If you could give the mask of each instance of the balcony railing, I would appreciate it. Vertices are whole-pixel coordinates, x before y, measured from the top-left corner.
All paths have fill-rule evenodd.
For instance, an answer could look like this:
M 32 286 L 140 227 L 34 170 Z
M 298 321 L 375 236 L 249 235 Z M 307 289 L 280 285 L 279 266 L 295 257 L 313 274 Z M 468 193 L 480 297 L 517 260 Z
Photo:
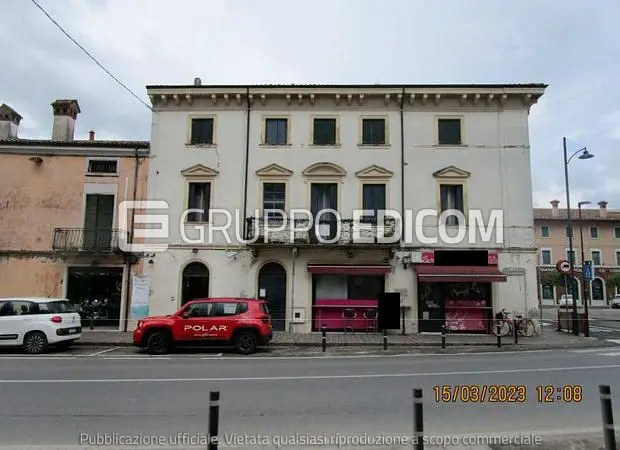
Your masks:
M 246 239 L 250 245 L 323 245 L 330 246 L 371 245 L 375 244 L 384 245 L 397 245 L 399 241 L 397 234 L 396 221 L 392 218 L 387 217 L 379 221 L 375 218 L 370 218 L 362 221 L 350 219 L 332 220 L 319 220 L 317 224 L 310 219 L 298 219 L 262 218 L 252 217 L 246 219 L 247 225 Z
M 52 245 L 52 249 L 59 252 L 76 253 L 111 253 L 120 252 L 119 242 L 125 231 L 114 229 L 97 229 L 93 230 L 80 228 L 55 228 Z

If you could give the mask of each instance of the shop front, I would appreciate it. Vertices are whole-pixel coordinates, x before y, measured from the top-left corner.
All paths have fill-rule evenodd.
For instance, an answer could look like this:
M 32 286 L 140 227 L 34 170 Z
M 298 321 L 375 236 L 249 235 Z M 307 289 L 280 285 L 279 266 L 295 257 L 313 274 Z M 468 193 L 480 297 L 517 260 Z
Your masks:
M 373 332 L 377 331 L 378 296 L 385 291 L 385 275 L 391 271 L 391 265 L 308 265 L 307 269 L 312 277 L 312 331 L 320 331 L 323 326 L 329 331 L 362 331 Z
M 476 258 L 480 252 L 454 251 L 460 254 L 453 259 L 449 258 L 443 258 L 447 262 L 455 265 L 442 265 L 440 261 L 433 260 L 426 263 L 416 264 L 414 268 L 416 274 L 418 286 L 418 302 L 419 332 L 440 332 L 445 325 L 446 331 L 454 333 L 478 333 L 482 334 L 491 333 L 494 319 L 492 297 L 493 283 L 505 282 L 507 278 L 498 268 L 496 256 L 488 259 L 495 263 L 490 264 L 485 255 L 484 266 L 480 258 Z M 481 265 L 456 265 L 464 260 Z M 463 253 L 471 253 L 472 258 L 463 258 Z

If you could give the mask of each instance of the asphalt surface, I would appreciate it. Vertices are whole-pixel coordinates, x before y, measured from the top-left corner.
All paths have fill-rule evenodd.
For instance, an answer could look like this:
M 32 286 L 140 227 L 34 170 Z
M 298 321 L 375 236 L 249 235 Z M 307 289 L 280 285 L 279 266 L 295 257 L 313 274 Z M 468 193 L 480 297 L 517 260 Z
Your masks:
M 280 444 L 291 444 L 291 436 L 308 439 L 327 438 L 350 442 L 354 439 L 380 439 L 392 443 L 412 437 L 413 428 L 412 388 L 421 387 L 424 393 L 424 427 L 426 436 L 487 435 L 538 435 L 545 440 L 557 439 L 570 431 L 589 436 L 602 434 L 598 384 L 611 384 L 614 406 L 620 405 L 620 344 L 608 348 L 458 355 L 370 355 L 287 357 L 240 357 L 223 354 L 178 354 L 162 357 L 140 355 L 123 348 L 81 349 L 65 353 L 34 357 L 8 353 L 0 354 L 0 449 L 10 444 L 22 449 L 52 444 L 67 450 L 80 444 L 86 448 L 103 438 L 114 439 L 131 436 L 143 443 L 154 438 L 172 448 L 204 448 L 208 425 L 210 390 L 220 390 L 220 448 L 233 448 L 225 442 L 235 436 L 237 448 L 258 448 L 257 444 L 272 444 L 261 448 L 274 448 L 275 436 L 281 436 Z M 490 401 L 488 389 L 484 401 L 436 401 L 433 388 L 454 385 L 481 386 L 525 386 L 527 393 L 526 402 Z M 551 403 L 539 402 L 536 386 L 581 387 L 582 399 L 578 402 L 557 400 L 557 390 L 550 397 Z M 282 445 L 278 448 L 305 448 L 298 445 Z M 149 448 L 167 448 L 163 444 Z M 124 448 L 110 445 L 102 448 Z
M 589 308 L 590 335 L 602 339 L 620 339 L 620 309 L 602 308 Z M 543 308 L 543 326 L 547 329 L 554 329 L 557 325 L 557 310 L 553 308 Z

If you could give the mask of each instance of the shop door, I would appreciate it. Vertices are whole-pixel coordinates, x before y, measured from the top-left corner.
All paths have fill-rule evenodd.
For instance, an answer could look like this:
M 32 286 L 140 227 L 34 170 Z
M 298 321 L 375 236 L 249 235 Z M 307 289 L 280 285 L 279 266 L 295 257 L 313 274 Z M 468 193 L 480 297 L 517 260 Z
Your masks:
M 181 306 L 192 300 L 199 299 L 204 299 L 209 297 L 209 270 L 205 265 L 199 262 L 192 262 L 185 267 L 182 274 L 182 289 Z
M 314 221 L 313 226 L 310 232 L 310 239 L 312 243 L 321 242 L 318 237 L 319 234 L 323 240 L 330 240 L 335 238 L 337 233 L 337 218 L 334 213 L 328 212 L 322 214 L 318 217 L 318 213 L 324 210 L 331 209 L 337 211 L 338 207 L 337 194 L 337 184 L 333 183 L 313 183 L 311 186 L 311 211 Z M 315 225 L 318 219 L 319 224 Z
M 84 223 L 83 249 L 95 251 L 109 251 L 111 250 L 115 195 L 91 194 L 87 194 L 86 199 Z
M 444 302 L 441 289 L 441 285 L 429 283 L 420 283 L 418 287 L 419 291 L 418 298 L 419 332 L 441 332 L 442 327 L 445 323 L 445 311 Z
M 286 327 L 286 294 L 287 278 L 285 269 L 279 263 L 269 263 L 260 268 L 258 285 L 259 289 L 259 298 L 263 298 L 267 300 L 272 322 L 273 330 L 278 331 L 284 331 Z

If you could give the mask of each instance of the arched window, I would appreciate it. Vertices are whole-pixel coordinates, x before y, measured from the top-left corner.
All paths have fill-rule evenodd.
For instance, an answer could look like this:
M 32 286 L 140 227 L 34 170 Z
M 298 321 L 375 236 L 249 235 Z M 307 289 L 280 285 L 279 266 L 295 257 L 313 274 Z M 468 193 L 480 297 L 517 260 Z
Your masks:
M 604 288 L 603 281 L 599 278 L 595 278 L 592 282 L 591 286 L 592 290 L 592 300 L 596 300 L 603 301 L 604 299 Z
M 182 291 L 181 306 L 189 301 L 200 298 L 207 298 L 209 295 L 209 270 L 203 263 L 197 262 L 192 262 L 183 269 L 182 278 Z
M 260 269 L 258 278 L 259 296 L 267 300 L 272 322 L 273 329 L 276 331 L 282 331 L 286 329 L 286 301 L 287 279 L 286 271 L 279 263 L 273 262 L 269 262 Z
M 553 284 L 543 282 L 542 285 L 542 299 L 545 300 L 554 300 L 555 298 L 555 292 Z

